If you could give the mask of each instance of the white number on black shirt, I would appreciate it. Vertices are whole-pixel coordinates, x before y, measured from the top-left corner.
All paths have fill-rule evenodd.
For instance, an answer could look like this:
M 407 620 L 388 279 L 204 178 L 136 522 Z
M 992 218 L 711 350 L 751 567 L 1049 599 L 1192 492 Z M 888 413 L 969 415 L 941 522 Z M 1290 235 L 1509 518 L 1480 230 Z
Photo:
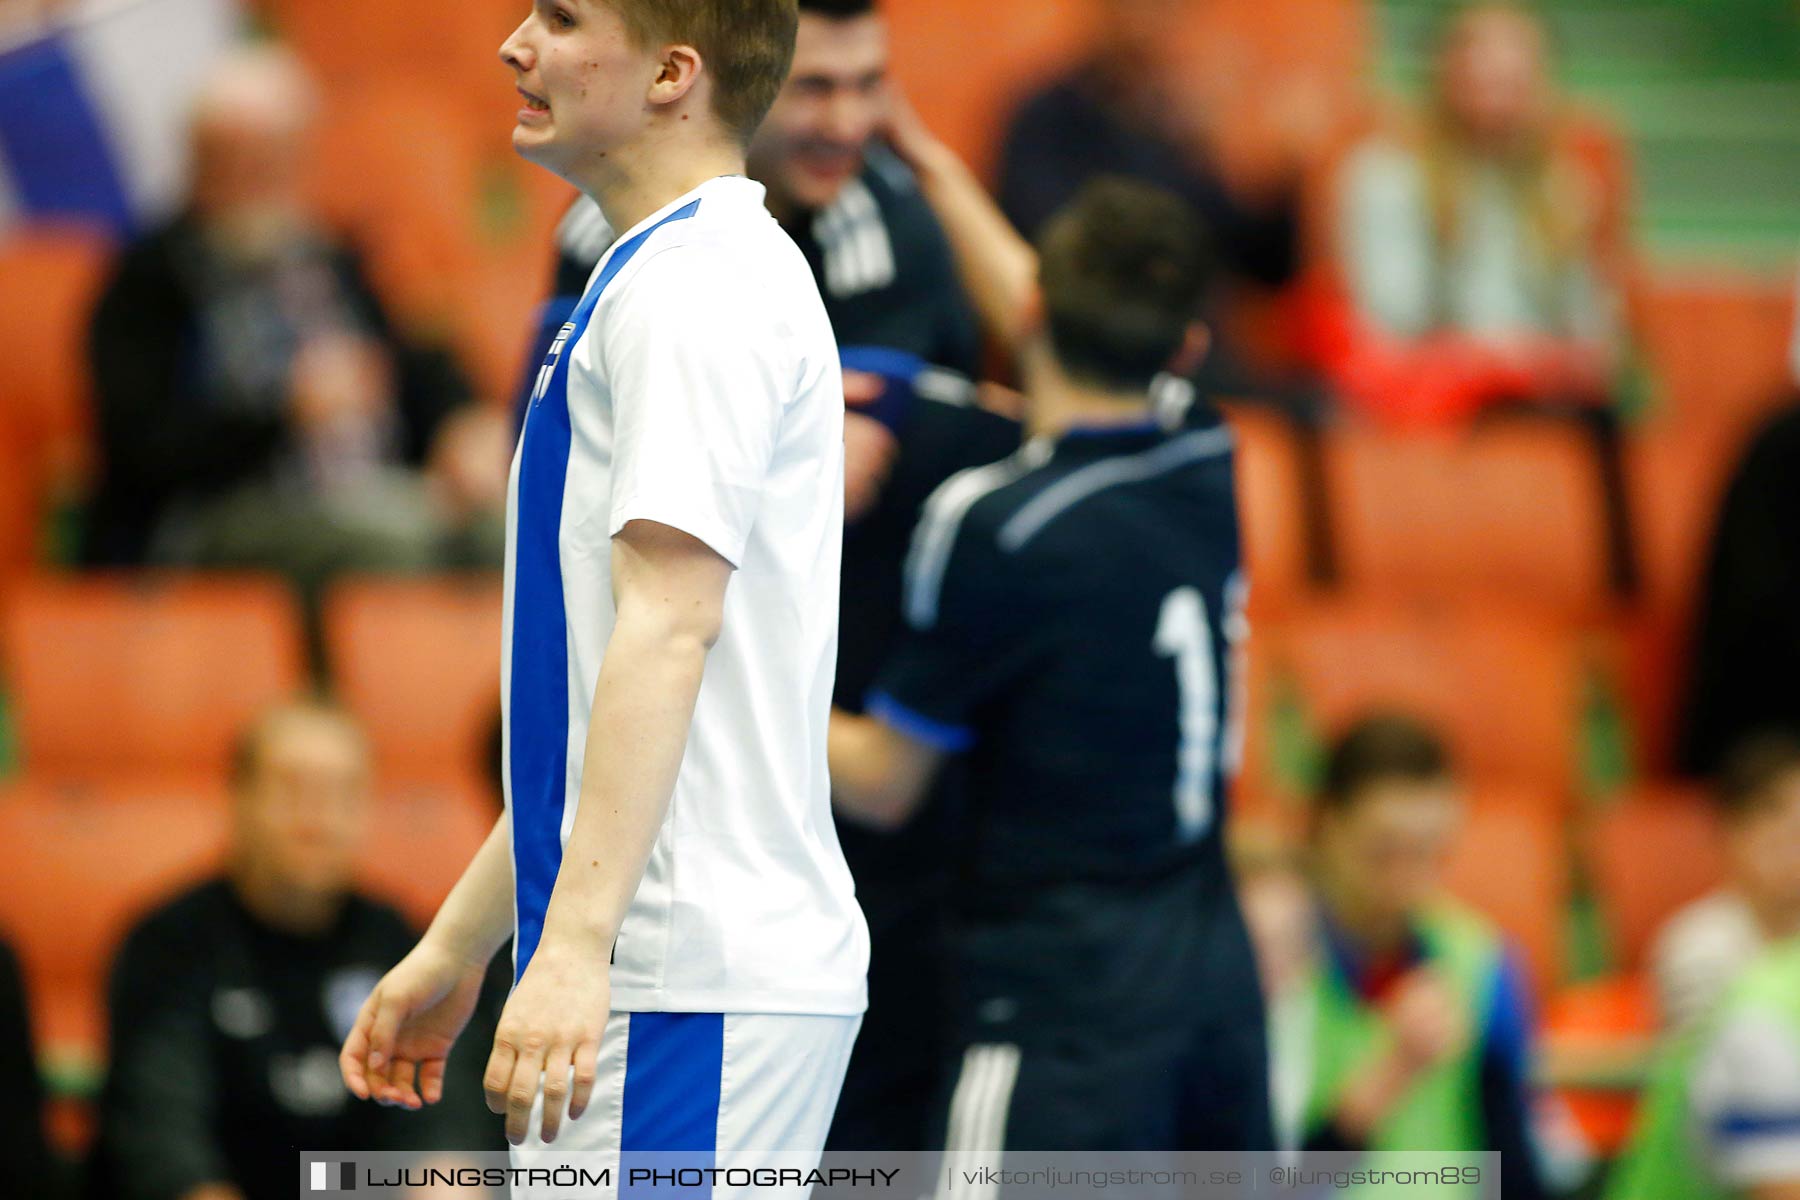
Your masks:
M 1184 586 L 1168 594 L 1162 605 L 1152 649 L 1161 657 L 1174 657 L 1179 696 L 1179 737 L 1174 803 L 1178 837 L 1186 843 L 1200 839 L 1206 833 L 1214 817 L 1210 785 L 1213 768 L 1212 756 L 1217 733 L 1217 680 L 1215 659 L 1205 600 L 1198 589 Z

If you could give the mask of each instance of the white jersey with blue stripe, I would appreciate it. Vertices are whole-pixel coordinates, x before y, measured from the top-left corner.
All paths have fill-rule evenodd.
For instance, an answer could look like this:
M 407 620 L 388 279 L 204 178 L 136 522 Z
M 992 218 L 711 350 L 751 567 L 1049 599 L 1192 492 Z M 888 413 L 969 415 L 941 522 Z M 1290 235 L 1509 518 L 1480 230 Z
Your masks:
M 831 819 L 825 743 L 836 653 L 843 497 L 842 384 L 833 332 L 804 257 L 764 208 L 762 186 L 739 176 L 713 179 L 629 230 L 599 263 L 577 310 L 555 340 L 538 377 L 513 467 L 508 512 L 503 680 L 507 810 L 512 829 L 517 909 L 516 970 L 521 976 L 539 942 L 545 912 L 577 806 L 592 698 L 614 621 L 610 540 L 631 520 L 657 521 L 699 538 L 733 565 L 719 638 L 709 655 L 667 816 L 613 951 L 613 1010 L 854 1015 L 865 1007 L 868 937 Z

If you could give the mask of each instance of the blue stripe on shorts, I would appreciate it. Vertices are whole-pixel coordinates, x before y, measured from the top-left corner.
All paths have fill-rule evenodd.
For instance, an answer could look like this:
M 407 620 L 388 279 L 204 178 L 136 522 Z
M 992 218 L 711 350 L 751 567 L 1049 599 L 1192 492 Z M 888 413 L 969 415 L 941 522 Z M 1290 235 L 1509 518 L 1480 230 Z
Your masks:
M 629 1014 L 625 1079 L 623 1088 L 619 1198 L 668 1196 L 671 1192 L 669 1172 L 680 1172 L 674 1181 L 683 1184 L 677 1195 L 710 1197 L 712 1190 L 706 1170 L 716 1165 L 717 1133 L 721 1098 L 723 1014 L 646 1012 Z M 659 1172 L 662 1186 L 656 1186 L 643 1172 Z

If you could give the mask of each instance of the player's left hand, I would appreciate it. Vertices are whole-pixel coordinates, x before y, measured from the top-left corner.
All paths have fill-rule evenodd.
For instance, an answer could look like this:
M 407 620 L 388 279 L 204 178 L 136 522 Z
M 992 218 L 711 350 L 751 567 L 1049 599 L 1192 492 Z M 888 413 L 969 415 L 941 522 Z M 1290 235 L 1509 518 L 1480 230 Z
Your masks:
M 511 1145 L 521 1144 L 527 1136 L 531 1111 L 541 1079 L 544 1098 L 540 1135 L 545 1144 L 554 1141 L 563 1122 L 566 1102 L 568 1120 L 578 1119 L 587 1108 L 596 1082 L 598 1052 L 610 1005 L 610 969 L 607 954 L 560 947 L 545 938 L 504 1007 L 484 1078 L 484 1090 L 490 1111 L 505 1114 L 505 1134 Z
M 849 411 L 845 418 L 845 522 L 852 525 L 875 507 L 898 454 L 898 443 L 893 434 L 877 420 Z

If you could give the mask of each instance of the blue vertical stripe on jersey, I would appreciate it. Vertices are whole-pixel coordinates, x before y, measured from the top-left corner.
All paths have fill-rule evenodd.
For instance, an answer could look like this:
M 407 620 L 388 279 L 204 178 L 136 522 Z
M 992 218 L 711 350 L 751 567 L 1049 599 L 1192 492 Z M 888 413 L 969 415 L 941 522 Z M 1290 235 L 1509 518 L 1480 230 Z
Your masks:
M 645 1179 L 633 1180 L 633 1169 L 665 1172 L 715 1167 L 723 1065 L 723 1014 L 636 1011 L 628 1017 L 626 1063 L 621 1112 L 619 1199 L 665 1194 L 668 1188 L 653 1189 Z M 679 1188 L 681 1195 L 711 1195 L 710 1185 Z
M 512 616 L 508 770 L 512 797 L 511 814 L 517 912 L 515 978 L 522 978 L 541 937 L 544 918 L 562 858 L 561 832 L 568 766 L 569 710 L 567 618 L 560 559 L 561 517 L 572 436 L 568 396 L 570 353 L 585 331 L 606 288 L 655 231 L 665 224 L 694 216 L 701 204 L 697 199 L 617 247 L 572 314 L 567 338 L 558 338 L 545 364 L 549 380 L 530 405 L 525 421 L 518 485 Z

